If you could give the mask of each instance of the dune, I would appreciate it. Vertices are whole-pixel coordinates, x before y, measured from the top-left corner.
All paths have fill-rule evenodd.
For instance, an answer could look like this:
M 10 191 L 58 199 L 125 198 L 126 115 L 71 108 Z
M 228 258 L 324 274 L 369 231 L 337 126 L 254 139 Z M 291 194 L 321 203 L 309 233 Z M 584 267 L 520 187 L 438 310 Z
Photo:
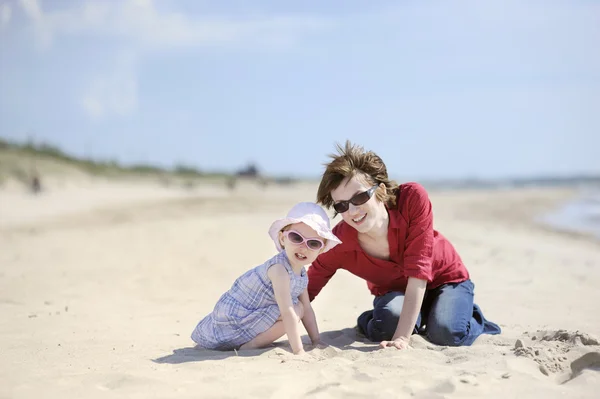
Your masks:
M 458 247 L 475 283 L 475 299 L 489 318 L 503 327 L 501 336 L 482 336 L 470 347 L 440 347 L 414 335 L 409 350 L 378 349 L 377 344 L 365 340 L 354 331 L 356 317 L 372 303 L 365 282 L 345 272 L 338 272 L 313 303 L 325 347 L 312 348 L 303 336 L 308 350 L 305 356 L 293 356 L 285 338 L 262 350 L 222 352 L 196 349 L 189 336 L 197 321 L 206 314 L 238 275 L 273 255 L 274 247 L 267 234 L 268 225 L 297 201 L 314 200 L 315 184 L 270 186 L 263 190 L 250 184 L 231 190 L 215 186 L 181 191 L 144 184 L 116 184 L 105 182 L 89 182 L 83 187 L 59 187 L 36 197 L 10 191 L 0 192 L 0 398 L 149 398 L 232 398 L 245 397 L 302 398 L 505 398 L 510 397 L 595 398 L 600 387 L 600 319 L 598 315 L 600 272 L 600 244 L 590 237 L 552 231 L 533 222 L 537 214 L 550 210 L 574 193 L 566 189 L 513 189 L 482 191 L 431 191 L 436 227 Z

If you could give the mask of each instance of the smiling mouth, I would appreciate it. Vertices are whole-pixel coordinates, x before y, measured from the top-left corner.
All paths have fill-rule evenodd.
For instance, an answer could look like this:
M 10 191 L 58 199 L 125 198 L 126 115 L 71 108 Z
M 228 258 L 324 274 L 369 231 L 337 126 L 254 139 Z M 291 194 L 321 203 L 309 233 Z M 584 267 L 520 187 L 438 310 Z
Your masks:
M 367 214 L 364 214 L 364 215 L 358 218 L 353 218 L 352 221 L 357 224 L 360 224 L 365 219 Z
M 304 255 L 299 253 L 295 253 L 295 256 L 297 259 L 302 261 L 307 259 L 308 258 Z

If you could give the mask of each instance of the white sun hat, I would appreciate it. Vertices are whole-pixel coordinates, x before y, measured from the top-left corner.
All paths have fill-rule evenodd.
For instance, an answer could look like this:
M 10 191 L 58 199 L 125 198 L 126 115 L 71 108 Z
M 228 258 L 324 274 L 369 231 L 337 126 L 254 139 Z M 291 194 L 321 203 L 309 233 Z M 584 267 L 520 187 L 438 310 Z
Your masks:
M 274 221 L 269 229 L 269 234 L 273 240 L 278 251 L 282 251 L 283 249 L 280 244 L 278 234 L 283 228 L 291 224 L 300 223 L 304 223 L 316 231 L 319 236 L 327 240 L 323 252 L 327 251 L 341 243 L 340 239 L 334 235 L 330 227 L 330 221 L 328 216 L 321 206 L 312 202 L 300 202 L 293 207 L 288 213 L 286 217 L 278 220 Z

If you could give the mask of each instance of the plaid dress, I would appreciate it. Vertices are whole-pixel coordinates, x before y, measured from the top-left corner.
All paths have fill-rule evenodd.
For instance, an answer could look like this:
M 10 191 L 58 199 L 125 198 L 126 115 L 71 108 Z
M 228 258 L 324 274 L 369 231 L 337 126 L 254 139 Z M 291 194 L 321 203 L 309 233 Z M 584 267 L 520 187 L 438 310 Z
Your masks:
M 217 350 L 228 350 L 237 349 L 274 325 L 280 315 L 280 311 L 276 301 L 272 284 L 267 274 L 269 267 L 278 263 L 284 265 L 290 277 L 290 288 L 293 305 L 297 304 L 300 294 L 306 289 L 308 282 L 308 275 L 303 267 L 300 276 L 294 273 L 286 254 L 282 251 L 264 263 L 246 272 L 237 279 L 229 290 L 220 297 L 212 312 L 202 319 L 191 334 L 191 339 L 203 348 Z

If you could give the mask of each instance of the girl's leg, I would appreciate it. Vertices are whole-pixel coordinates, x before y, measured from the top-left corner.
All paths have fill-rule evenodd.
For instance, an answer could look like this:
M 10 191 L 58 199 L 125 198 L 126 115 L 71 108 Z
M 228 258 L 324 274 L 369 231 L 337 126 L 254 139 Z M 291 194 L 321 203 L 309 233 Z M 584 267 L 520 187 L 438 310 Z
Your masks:
M 488 321 L 484 318 L 480 309 L 474 302 L 474 285 L 469 279 L 463 282 L 447 284 L 427 292 L 426 302 L 430 304 L 427 314 L 426 336 L 433 344 L 448 346 L 470 346 L 478 336 L 484 333 L 491 334 L 500 334 L 500 328 L 494 323 Z
M 278 339 L 282 337 L 285 333 L 285 328 L 281 316 L 275 323 L 272 327 L 256 336 L 255 338 L 241 346 L 240 350 L 252 349 L 256 349 L 265 347 L 271 344 Z M 293 307 L 296 313 L 300 320 L 302 319 L 304 310 L 300 301 Z

